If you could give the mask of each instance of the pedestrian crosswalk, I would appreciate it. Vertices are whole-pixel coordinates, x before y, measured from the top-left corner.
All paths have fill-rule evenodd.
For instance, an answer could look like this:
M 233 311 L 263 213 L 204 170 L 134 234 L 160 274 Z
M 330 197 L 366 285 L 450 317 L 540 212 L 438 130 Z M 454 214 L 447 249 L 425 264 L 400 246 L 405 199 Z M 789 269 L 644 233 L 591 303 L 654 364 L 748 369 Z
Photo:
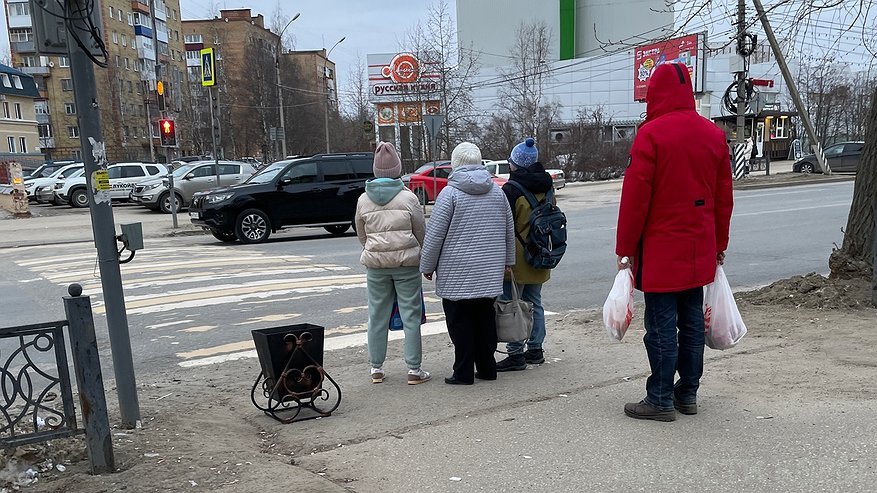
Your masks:
M 228 358 L 252 350 L 251 329 L 307 322 L 325 326 L 327 337 L 353 335 L 364 332 L 367 326 L 366 287 L 365 272 L 354 255 L 346 262 L 328 262 L 305 255 L 282 254 L 257 246 L 198 243 L 183 246 L 175 239 L 151 240 L 148 249 L 138 252 L 133 262 L 121 266 L 127 313 L 135 353 L 173 355 L 178 364 L 208 358 Z M 26 269 L 28 281 L 33 282 L 32 277 L 65 288 L 72 283 L 82 284 L 84 295 L 91 296 L 95 317 L 100 320 L 106 311 L 96 261 L 96 251 L 91 243 L 82 243 L 60 247 L 28 247 L 15 250 L 14 256 L 0 251 L 0 259 L 7 258 L 20 269 Z M 440 312 L 439 300 L 427 296 L 428 310 Z M 441 316 L 431 315 L 431 322 L 441 320 Z

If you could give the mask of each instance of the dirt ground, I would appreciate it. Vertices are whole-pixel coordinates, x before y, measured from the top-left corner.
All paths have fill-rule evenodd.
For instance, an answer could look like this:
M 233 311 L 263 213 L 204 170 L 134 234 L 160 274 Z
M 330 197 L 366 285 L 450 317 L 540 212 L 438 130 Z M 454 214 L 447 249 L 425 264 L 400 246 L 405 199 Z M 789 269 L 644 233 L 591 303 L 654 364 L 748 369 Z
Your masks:
M 0 453 L 0 481 L 15 478 L 23 471 L 44 469 L 25 490 L 36 492 L 152 492 L 205 490 L 235 492 L 276 492 L 300 491 L 317 492 L 376 491 L 369 487 L 357 488 L 358 478 L 332 459 L 334 453 L 348 447 L 387 437 L 403 438 L 411 430 L 515 406 L 522 400 L 534 402 L 556 398 L 558 384 L 568 395 L 645 378 L 648 369 L 640 341 L 643 329 L 632 327 L 622 344 L 608 341 L 598 311 L 579 311 L 550 318 L 551 357 L 540 378 L 518 396 L 491 386 L 468 401 L 447 399 L 448 386 L 435 381 L 416 388 L 422 398 L 413 403 L 403 392 L 375 395 L 375 387 L 365 382 L 363 347 L 326 353 L 325 364 L 349 395 L 335 417 L 283 426 L 261 415 L 249 402 L 249 392 L 259 364 L 254 360 L 241 360 L 218 366 L 171 370 L 139 385 L 144 427 L 137 430 L 113 430 L 118 474 L 89 476 L 81 439 L 63 440 Z M 758 291 L 738 295 L 739 307 L 750 332 L 738 348 L 725 352 L 708 351 L 705 383 L 713 393 L 736 395 L 743 400 L 776 404 L 819 402 L 837 405 L 840 413 L 845 402 L 877 400 L 877 329 L 877 310 L 866 306 L 860 285 L 839 284 L 811 275 L 783 281 Z M 445 335 L 424 338 L 424 352 L 448 367 L 453 356 Z M 398 343 L 391 345 L 391 358 L 402 354 Z M 425 422 L 415 414 L 432 412 L 431 421 Z M 440 380 L 443 369 L 436 366 L 434 375 Z M 110 401 L 112 423 L 117 403 Z M 379 469 L 384 464 L 365 462 Z M 108 397 L 115 398 L 109 383 Z M 397 412 L 409 406 L 413 412 Z M 7 482 L 8 492 L 17 489 Z

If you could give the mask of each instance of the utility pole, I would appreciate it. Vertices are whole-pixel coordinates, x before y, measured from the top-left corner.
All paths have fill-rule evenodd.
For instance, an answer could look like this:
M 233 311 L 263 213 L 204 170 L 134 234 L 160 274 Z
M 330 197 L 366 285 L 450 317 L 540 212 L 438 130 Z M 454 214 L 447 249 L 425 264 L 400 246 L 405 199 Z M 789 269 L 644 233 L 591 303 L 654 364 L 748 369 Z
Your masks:
M 161 80 L 162 74 L 160 60 L 160 54 L 158 37 L 157 22 L 155 11 L 155 0 L 150 0 L 149 4 L 150 8 L 150 15 L 152 20 L 153 44 L 155 60 L 155 68 L 154 66 L 156 88 L 154 89 L 157 106 L 159 112 L 158 117 L 161 118 L 167 116 L 162 112 L 163 108 L 160 100 L 165 96 L 158 94 L 157 85 Z M 165 148 L 166 157 L 165 161 L 170 165 L 169 150 Z M 150 120 L 150 141 L 152 144 L 152 123 Z M 174 204 L 173 193 L 171 193 L 172 207 Z
M 279 120 L 281 135 L 281 148 L 282 154 L 280 159 L 285 159 L 287 155 L 287 144 L 285 124 L 285 114 L 283 100 L 283 95 L 280 66 L 281 60 L 280 56 L 283 48 L 282 38 L 285 31 L 292 23 L 299 18 L 300 13 L 297 13 L 284 27 L 278 34 L 278 39 L 275 54 L 275 64 L 276 80 L 278 91 Z
M 736 114 L 736 136 L 735 145 L 741 147 L 745 146 L 745 117 L 746 95 L 746 78 L 747 74 L 743 52 L 746 30 L 745 8 L 746 8 L 745 0 L 738 0 L 737 25 L 737 52 L 740 57 L 741 66 L 736 75 L 737 87 Z
M 324 62 L 324 75 L 326 94 L 325 104 L 326 106 L 324 126 L 325 132 L 326 154 L 330 153 L 330 141 L 329 120 L 330 104 L 329 95 L 330 97 L 329 88 L 329 80 L 327 67 L 328 67 L 329 56 L 336 47 L 346 39 L 346 37 L 342 37 L 339 41 L 338 40 L 327 53 Z M 337 77 L 333 73 L 333 81 L 337 81 Z
M 801 97 L 776 38 L 775 34 L 770 24 L 761 0 L 753 0 L 753 2 L 775 57 L 794 103 L 797 111 L 803 123 L 809 139 L 812 145 L 815 146 L 814 152 L 817 158 L 818 163 L 822 170 L 827 174 L 831 173 L 830 167 L 823 152 L 821 144 L 817 138 L 815 127 L 812 122 L 806 108 L 803 104 Z
M 87 17 L 83 18 L 81 12 L 90 12 L 91 4 L 88 0 L 66 0 L 67 40 L 78 120 L 81 146 L 89 199 L 93 233 L 96 246 L 110 342 L 122 424 L 126 429 L 140 426 L 140 415 L 128 324 L 118 256 L 114 220 L 107 177 L 107 162 L 105 145 L 102 134 L 93 61 L 77 41 L 77 37 L 92 36 Z

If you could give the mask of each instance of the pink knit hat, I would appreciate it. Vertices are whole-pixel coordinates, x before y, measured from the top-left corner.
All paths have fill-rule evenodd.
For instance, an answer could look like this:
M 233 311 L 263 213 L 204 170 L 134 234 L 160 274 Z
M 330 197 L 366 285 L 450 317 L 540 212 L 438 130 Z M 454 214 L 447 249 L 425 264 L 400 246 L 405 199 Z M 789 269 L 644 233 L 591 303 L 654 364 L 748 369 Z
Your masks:
M 377 144 L 374 156 L 373 172 L 376 178 L 399 178 L 402 173 L 402 167 L 400 159 L 393 145 L 386 142 L 381 142 Z

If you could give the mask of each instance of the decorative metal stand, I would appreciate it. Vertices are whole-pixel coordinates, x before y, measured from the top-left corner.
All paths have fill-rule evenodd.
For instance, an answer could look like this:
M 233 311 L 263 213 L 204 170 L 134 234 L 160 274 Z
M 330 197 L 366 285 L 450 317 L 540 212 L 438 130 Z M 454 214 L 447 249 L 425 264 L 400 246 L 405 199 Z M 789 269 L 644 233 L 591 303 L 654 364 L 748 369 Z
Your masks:
M 339 385 L 324 369 L 321 364 L 303 347 L 314 338 L 310 332 L 303 332 L 297 335 L 293 333 L 286 334 L 283 339 L 287 346 L 293 348 L 281 372 L 276 376 L 266 375 L 264 365 L 251 390 L 251 399 L 255 407 L 262 411 L 267 415 L 284 424 L 329 416 L 341 403 L 341 390 Z M 293 367 L 294 360 L 300 362 L 304 360 L 308 364 L 302 368 Z M 257 394 L 267 401 L 263 407 L 258 401 Z M 306 415 L 300 416 L 303 409 L 308 409 Z M 332 386 L 323 386 L 327 380 Z

